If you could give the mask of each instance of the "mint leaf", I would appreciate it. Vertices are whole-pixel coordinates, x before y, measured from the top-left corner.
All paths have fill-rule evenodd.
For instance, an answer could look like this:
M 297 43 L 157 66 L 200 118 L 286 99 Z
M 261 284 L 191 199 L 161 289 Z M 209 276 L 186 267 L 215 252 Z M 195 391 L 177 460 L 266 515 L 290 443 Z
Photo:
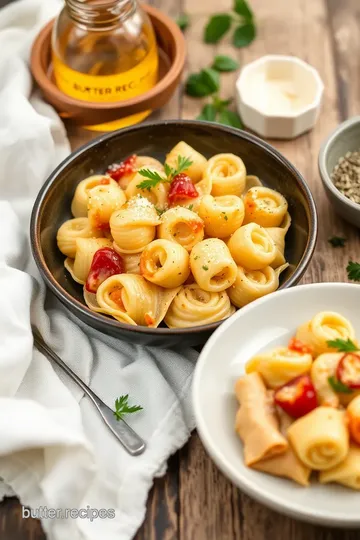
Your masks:
M 235 47 L 240 48 L 247 46 L 255 39 L 256 35 L 256 30 L 255 26 L 253 22 L 248 23 L 243 25 L 238 26 L 235 31 L 233 37 L 233 43 Z
M 213 122 L 211 121 L 215 121 L 217 111 L 213 104 L 206 104 L 203 108 L 200 114 L 197 118 L 197 120 L 208 121 Z
M 219 117 L 218 122 L 222 124 L 230 126 L 241 129 L 243 125 L 240 118 L 238 114 L 227 109 L 223 109 L 225 110 L 221 111 Z
M 253 13 L 251 9 L 247 3 L 246 0 L 234 0 L 234 5 L 233 10 L 238 14 L 242 16 L 247 22 L 252 21 L 253 17 Z
M 202 73 L 196 74 L 191 74 L 188 78 L 185 84 L 185 90 L 186 94 L 192 97 L 204 97 L 210 95 L 214 91 L 208 86 L 207 81 L 204 81 Z
M 176 22 L 179 27 L 182 31 L 185 31 L 189 25 L 190 24 L 190 20 L 188 14 L 184 13 L 180 15 L 179 16 L 176 20 Z
M 215 56 L 214 61 L 212 65 L 212 69 L 222 72 L 229 72 L 237 70 L 239 68 L 239 64 L 237 61 L 230 57 L 225 55 L 217 55 L 219 56 Z
M 211 17 L 205 28 L 204 35 L 204 41 L 207 43 L 216 43 L 227 33 L 230 28 L 232 20 L 231 15 L 227 14 L 218 14 Z
M 232 98 L 225 100 L 223 100 L 216 95 L 215 94 L 212 98 L 214 107 L 215 107 L 218 112 L 222 111 L 225 108 L 232 103 L 233 99 Z
M 213 93 L 219 90 L 220 84 L 220 76 L 218 72 L 211 68 L 206 68 L 200 72 L 202 79 L 204 82 L 212 92 L 210 93 Z

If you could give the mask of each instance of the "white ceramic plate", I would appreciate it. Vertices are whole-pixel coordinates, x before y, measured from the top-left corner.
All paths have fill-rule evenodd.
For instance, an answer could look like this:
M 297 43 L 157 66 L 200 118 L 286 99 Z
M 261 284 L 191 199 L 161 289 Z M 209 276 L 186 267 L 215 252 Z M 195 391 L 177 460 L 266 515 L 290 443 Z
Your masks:
M 243 464 L 242 444 L 234 430 L 237 402 L 233 390 L 236 379 L 244 373 L 244 366 L 248 359 L 260 351 L 286 344 L 294 334 L 297 327 L 320 311 L 326 310 L 337 311 L 349 319 L 360 338 L 360 284 L 327 283 L 300 286 L 274 293 L 255 302 L 240 310 L 220 326 L 207 342 L 196 365 L 193 384 L 193 400 L 197 429 L 205 448 L 220 470 L 243 491 L 258 501 L 273 509 L 290 516 L 310 522 L 334 526 L 349 527 L 360 526 L 360 493 L 336 484 L 321 485 L 315 481 L 306 489 L 291 481 L 249 469 Z

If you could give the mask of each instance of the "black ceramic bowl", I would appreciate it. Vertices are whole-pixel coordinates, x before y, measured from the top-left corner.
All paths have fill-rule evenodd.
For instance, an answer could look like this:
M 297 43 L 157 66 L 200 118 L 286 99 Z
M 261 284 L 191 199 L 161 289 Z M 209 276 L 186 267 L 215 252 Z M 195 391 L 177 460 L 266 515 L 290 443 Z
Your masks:
M 56 235 L 59 226 L 71 217 L 70 210 L 71 201 L 77 184 L 88 175 L 103 173 L 109 164 L 123 159 L 132 154 L 149 155 L 163 161 L 167 152 L 180 141 L 184 140 L 207 157 L 220 153 L 233 153 L 239 155 L 245 163 L 248 173 L 259 176 L 264 184 L 282 193 L 288 200 L 292 223 L 286 238 L 286 258 L 291 266 L 282 274 L 280 288 L 286 288 L 294 285 L 300 280 L 310 261 L 315 247 L 317 232 L 317 221 L 316 208 L 309 188 L 300 174 L 280 153 L 260 139 L 246 132 L 216 124 L 191 121 L 174 120 L 128 128 L 97 138 L 73 153 L 59 165 L 46 181 L 35 202 L 31 220 L 31 239 L 33 254 L 40 272 L 48 287 L 70 311 L 87 324 L 104 333 L 130 342 L 167 347 L 178 345 L 194 345 L 204 343 L 213 331 L 219 326 L 219 322 L 187 329 L 150 328 L 123 324 L 104 315 L 92 312 L 84 303 L 81 287 L 74 282 L 63 268 L 64 257 L 57 248 Z

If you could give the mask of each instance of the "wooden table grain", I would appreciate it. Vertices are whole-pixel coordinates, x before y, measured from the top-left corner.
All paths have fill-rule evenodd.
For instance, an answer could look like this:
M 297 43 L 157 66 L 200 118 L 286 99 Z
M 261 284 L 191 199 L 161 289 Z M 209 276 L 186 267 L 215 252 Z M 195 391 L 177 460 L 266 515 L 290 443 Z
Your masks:
M 150 2 L 174 17 L 181 12 L 188 12 L 192 22 L 185 35 L 189 51 L 186 70 L 192 72 L 209 65 L 217 52 L 237 56 L 242 64 L 268 53 L 278 53 L 296 55 L 315 66 L 319 71 L 325 84 L 324 104 L 318 123 L 313 131 L 290 142 L 269 141 L 298 167 L 308 182 L 315 197 L 319 214 L 319 237 L 315 255 L 302 282 L 346 281 L 345 267 L 350 256 L 360 258 L 360 239 L 358 231 L 333 215 L 321 186 L 317 165 L 317 157 L 321 142 L 336 125 L 348 117 L 360 113 L 360 4 L 358 0 L 252 0 L 251 4 L 256 15 L 258 30 L 257 40 L 248 48 L 238 51 L 226 40 L 216 47 L 202 43 L 202 32 L 209 15 L 217 11 L 227 11 L 232 0 L 154 0 Z M 253 501 L 234 487 L 216 468 L 207 456 L 197 435 L 194 432 L 188 443 L 169 460 L 167 474 L 162 478 L 156 479 L 148 500 L 145 520 L 135 540 L 354 540 L 360 538 L 360 531 L 344 531 L 305 524 L 280 515 Z M 4 500 L 0 507 L 0 538 L 6 540 L 46 540 L 40 525 L 36 520 L 22 519 L 20 506 L 16 498 Z M 155 118 L 194 118 L 199 112 L 202 102 L 184 96 L 180 87 L 172 100 Z M 222 97 L 232 97 L 236 74 L 223 74 L 222 78 Z M 332 249 L 327 238 L 333 235 L 347 236 L 348 242 L 344 249 Z M 71 129 L 69 133 L 74 147 L 92 137 L 89 133 Z

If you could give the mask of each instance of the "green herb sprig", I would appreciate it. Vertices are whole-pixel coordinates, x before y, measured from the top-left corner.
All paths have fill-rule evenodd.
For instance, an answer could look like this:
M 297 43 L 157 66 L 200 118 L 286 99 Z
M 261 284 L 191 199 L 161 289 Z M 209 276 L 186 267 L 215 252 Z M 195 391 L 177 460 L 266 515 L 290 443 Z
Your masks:
M 348 279 L 354 281 L 359 282 L 360 280 L 360 263 L 349 261 L 349 262 L 346 268 L 348 276 Z
M 222 100 L 218 95 L 213 95 L 211 99 L 211 103 L 204 105 L 200 114 L 197 118 L 198 120 L 214 122 L 217 122 L 224 125 L 227 125 L 241 129 L 243 125 L 239 115 L 228 108 L 232 101 L 231 99 L 226 100 Z
M 352 390 L 347 386 L 340 381 L 334 376 L 329 376 L 328 379 L 329 384 L 336 393 L 352 394 Z
M 114 415 L 118 421 L 122 419 L 125 414 L 130 414 L 143 410 L 143 406 L 137 405 L 130 406 L 128 401 L 129 399 L 129 394 L 126 394 L 121 396 L 115 400 L 115 408 Z
M 334 248 L 341 247 L 345 247 L 345 245 L 347 241 L 347 239 L 343 237 L 333 236 L 328 239 L 328 241 Z
M 190 158 L 187 158 L 182 156 L 178 156 L 176 168 L 173 168 L 166 163 L 165 162 L 164 168 L 166 177 L 155 170 L 148 169 L 148 168 L 141 169 L 137 172 L 142 176 L 147 179 L 135 186 L 140 189 L 146 189 L 150 191 L 151 189 L 161 182 L 171 182 L 175 176 L 188 169 L 193 163 Z
M 228 32 L 233 25 L 235 25 L 235 29 L 232 38 L 233 45 L 238 48 L 244 47 L 250 44 L 256 37 L 256 26 L 253 13 L 246 0 L 234 0 L 234 4 L 230 13 L 219 13 L 212 16 L 209 20 L 204 31 L 204 42 L 213 44 L 218 43 Z
M 336 349 L 340 352 L 354 352 L 359 351 L 358 345 L 357 347 L 352 340 L 348 338 L 347 340 L 341 339 L 339 339 L 327 341 L 327 345 L 332 348 Z

